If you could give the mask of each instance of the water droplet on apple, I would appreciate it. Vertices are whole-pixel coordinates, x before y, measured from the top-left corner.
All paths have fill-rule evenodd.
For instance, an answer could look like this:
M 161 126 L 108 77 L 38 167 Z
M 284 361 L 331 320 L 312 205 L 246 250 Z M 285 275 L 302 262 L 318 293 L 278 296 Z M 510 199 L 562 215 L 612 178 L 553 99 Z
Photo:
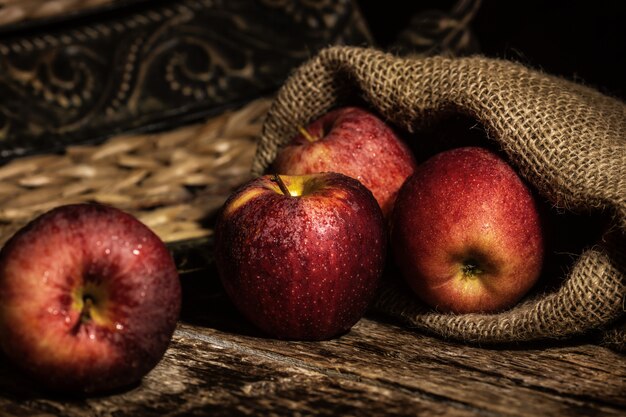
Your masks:
M 134 249 L 132 252 L 133 254 L 137 256 L 138 255 L 141 253 L 138 249 Z
M 115 326 L 116 330 L 120 331 L 124 329 L 124 326 L 120 323 L 116 323 Z
M 106 248 L 104 252 L 105 252 L 106 255 L 109 255 L 111 252 L 110 248 Z

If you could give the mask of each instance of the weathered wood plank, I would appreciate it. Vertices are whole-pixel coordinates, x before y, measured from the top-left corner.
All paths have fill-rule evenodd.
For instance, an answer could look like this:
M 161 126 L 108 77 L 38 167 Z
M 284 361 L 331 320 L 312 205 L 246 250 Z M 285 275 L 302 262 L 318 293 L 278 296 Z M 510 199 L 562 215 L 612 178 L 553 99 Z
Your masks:
M 408 392 L 360 380 L 352 376 L 308 365 L 302 361 L 240 345 L 218 335 L 207 335 L 193 327 L 181 326 L 163 361 L 134 389 L 117 394 L 81 400 L 64 400 L 52 398 L 20 387 L 18 395 L 0 394 L 0 408 L 3 416 L 17 416 L 48 415 L 74 417 L 79 416 L 128 416 L 247 415 L 369 415 L 375 414 L 412 415 L 417 412 L 429 415 L 473 416 L 472 411 L 454 405 L 442 406 L 437 399 L 417 397 Z
M 218 292 L 207 291 L 204 295 L 212 293 L 210 301 L 189 302 L 195 309 L 189 312 L 188 318 L 204 327 L 204 334 L 214 329 L 232 334 L 230 340 L 239 344 L 300 359 L 321 368 L 336 369 L 373 381 L 398 385 L 403 388 L 475 408 L 479 410 L 508 415 L 588 415 L 588 409 L 612 415 L 626 414 L 626 357 L 598 346 L 578 343 L 558 342 L 512 346 L 508 348 L 481 348 L 446 342 L 411 331 L 396 325 L 363 319 L 349 334 L 337 339 L 312 344 L 299 342 L 284 343 L 261 337 L 243 321 L 227 300 Z
M 626 359 L 613 352 L 593 345 L 525 349 L 491 350 L 449 343 L 370 320 L 362 320 L 349 334 L 335 340 L 315 343 L 293 342 L 289 343 L 232 334 L 227 342 L 247 351 L 247 355 L 279 355 L 282 361 L 294 363 L 298 367 L 340 377 L 366 381 L 371 384 L 410 393 L 417 397 L 436 399 L 440 403 L 494 415 L 588 415 L 590 411 L 607 415 L 623 415 L 626 410 Z M 221 332 L 206 328 L 194 335 L 216 343 L 227 343 L 219 336 Z M 181 331 L 191 334 L 184 326 Z
M 416 415 L 485 416 L 549 416 L 626 415 L 626 357 L 601 347 L 582 343 L 533 345 L 495 349 L 482 348 L 447 342 L 372 318 L 363 319 L 348 333 L 336 339 L 320 342 L 285 342 L 263 337 L 244 321 L 219 292 L 207 291 L 186 308 L 171 345 L 161 363 L 136 387 L 119 393 L 81 400 L 55 398 L 33 390 L 8 364 L 0 362 L 0 416 L 57 415 L 61 416 L 212 415 Z
M 519 415 L 534 414 L 547 411 L 550 407 L 573 415 L 578 407 L 596 406 L 604 411 L 626 409 L 626 359 L 613 352 L 591 345 L 563 347 L 520 349 L 483 349 L 442 342 L 436 339 L 410 333 L 393 326 L 384 326 L 365 319 L 347 337 L 314 345 L 302 343 L 278 344 L 266 341 L 254 341 L 256 348 L 279 352 L 288 356 L 294 356 L 320 367 L 335 368 L 342 372 L 349 372 L 371 380 L 400 385 L 457 402 L 471 404 L 481 409 L 510 414 L 516 414 L 511 409 L 520 409 Z

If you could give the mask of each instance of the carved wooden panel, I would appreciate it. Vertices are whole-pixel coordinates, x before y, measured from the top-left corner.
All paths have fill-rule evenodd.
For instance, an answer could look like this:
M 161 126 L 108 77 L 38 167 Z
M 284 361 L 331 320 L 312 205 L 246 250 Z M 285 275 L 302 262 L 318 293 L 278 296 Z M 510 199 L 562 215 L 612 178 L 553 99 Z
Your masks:
M 349 0 L 302 1 L 274 0 L 186 0 L 180 1 L 152 1 L 95 15 L 91 14 L 0 34 L 0 158 L 5 159 L 36 151 L 48 151 L 74 142 L 100 139 L 116 132 L 161 127 L 203 115 L 274 91 L 293 68 L 324 46 L 337 43 L 366 44 L 370 42 L 369 35 L 353 2 Z

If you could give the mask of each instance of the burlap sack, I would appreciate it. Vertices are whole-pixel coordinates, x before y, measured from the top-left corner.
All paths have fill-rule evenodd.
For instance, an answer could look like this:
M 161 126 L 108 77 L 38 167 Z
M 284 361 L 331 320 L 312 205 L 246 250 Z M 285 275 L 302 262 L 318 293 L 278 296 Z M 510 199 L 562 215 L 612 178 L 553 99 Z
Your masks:
M 262 174 L 274 158 L 278 148 L 296 134 L 297 126 L 304 125 L 333 107 L 351 101 L 356 97 L 365 101 L 391 123 L 409 132 L 447 112 L 459 112 L 476 119 L 484 128 L 488 138 L 503 150 L 520 174 L 556 207 L 571 211 L 597 211 L 607 216 L 611 226 L 601 239 L 588 247 L 577 259 L 556 290 L 538 295 L 502 313 L 454 315 L 437 313 L 421 306 L 413 295 L 398 283 L 385 285 L 375 303 L 375 308 L 402 320 L 410 326 L 460 340 L 480 342 L 508 342 L 568 337 L 598 330 L 606 332 L 604 342 L 619 350 L 626 349 L 626 330 L 624 323 L 626 304 L 626 104 L 587 87 L 533 70 L 517 63 L 481 57 L 457 58 L 434 57 L 424 58 L 402 58 L 371 49 L 348 47 L 332 47 L 322 51 L 295 71 L 279 91 L 265 122 L 253 168 L 255 174 Z

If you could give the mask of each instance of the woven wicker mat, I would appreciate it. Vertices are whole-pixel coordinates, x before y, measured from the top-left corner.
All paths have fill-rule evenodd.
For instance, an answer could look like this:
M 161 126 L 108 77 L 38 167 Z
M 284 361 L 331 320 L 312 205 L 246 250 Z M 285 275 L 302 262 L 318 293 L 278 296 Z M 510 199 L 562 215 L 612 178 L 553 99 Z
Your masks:
M 28 221 L 54 207 L 64 204 L 87 202 L 94 202 L 112 205 L 133 214 L 167 242 L 204 237 L 212 233 L 208 219 L 222 204 L 233 189 L 250 178 L 250 168 L 262 122 L 269 105 L 269 99 L 258 99 L 239 109 L 227 112 L 203 122 L 160 133 L 148 134 L 118 135 L 101 144 L 70 146 L 61 154 L 36 155 L 13 160 L 0 168 L 0 245 Z
M 537 296 L 501 313 L 454 315 L 436 313 L 418 304 L 413 296 L 397 283 L 384 288 L 376 302 L 376 309 L 399 319 L 411 326 L 456 339 L 485 343 L 515 342 L 551 338 L 562 338 L 609 328 L 625 316 L 626 296 L 626 104 L 587 87 L 533 70 L 517 63 L 481 57 L 455 58 L 401 58 L 372 49 L 349 47 L 333 47 L 322 51 L 292 74 L 279 92 L 268 114 L 253 166 L 254 174 L 261 174 L 275 157 L 278 148 L 296 133 L 297 126 L 304 125 L 333 107 L 357 99 L 365 101 L 391 123 L 408 132 L 414 132 L 421 126 L 450 113 L 461 113 L 477 120 L 484 128 L 488 138 L 504 152 L 520 174 L 558 209 L 579 212 L 597 211 L 607 217 L 610 227 L 598 242 L 591 242 L 562 280 L 562 284 L 557 290 Z M 606 333 L 605 343 L 623 351 L 626 347 L 626 332 L 624 327 L 614 327 Z M 419 140 L 419 135 L 412 135 L 411 140 Z

